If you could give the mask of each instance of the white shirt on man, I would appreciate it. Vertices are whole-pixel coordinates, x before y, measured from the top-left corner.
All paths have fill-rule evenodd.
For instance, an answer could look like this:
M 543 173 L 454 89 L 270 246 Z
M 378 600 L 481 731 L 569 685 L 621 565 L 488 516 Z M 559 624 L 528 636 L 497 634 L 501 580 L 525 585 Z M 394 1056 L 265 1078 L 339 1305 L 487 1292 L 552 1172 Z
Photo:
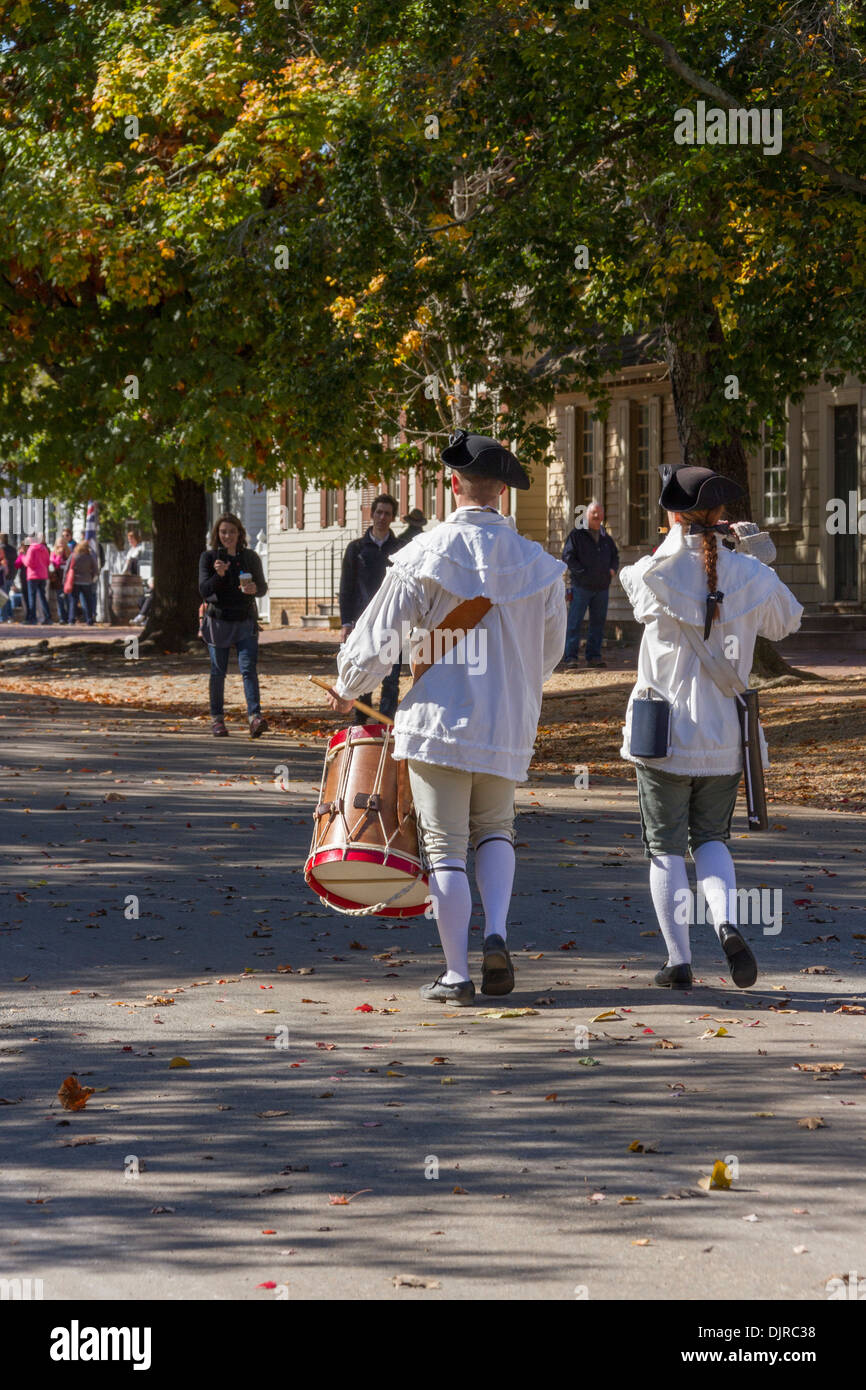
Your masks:
M 463 504 L 431 532 L 423 532 L 391 557 L 384 581 L 339 652 L 336 692 L 342 698 L 358 697 L 387 676 L 396 659 L 395 646 L 411 632 L 410 653 L 424 652 L 424 634 L 432 632 L 462 601 L 484 595 L 493 605 L 479 624 L 456 645 L 449 659 L 436 662 L 403 698 L 395 716 L 393 756 L 501 776 L 516 781 L 525 781 L 536 735 L 543 685 L 562 656 L 565 641 L 566 613 L 562 563 L 516 531 L 512 519 L 491 508 Z

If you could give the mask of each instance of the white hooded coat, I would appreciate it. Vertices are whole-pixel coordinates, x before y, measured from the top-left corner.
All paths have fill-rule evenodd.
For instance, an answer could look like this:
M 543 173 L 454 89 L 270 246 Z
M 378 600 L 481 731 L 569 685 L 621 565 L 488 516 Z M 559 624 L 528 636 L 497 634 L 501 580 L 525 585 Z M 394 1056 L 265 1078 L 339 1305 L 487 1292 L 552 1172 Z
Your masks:
M 624 759 L 675 774 L 695 776 L 732 774 L 742 769 L 741 733 L 734 699 L 720 690 L 681 631 L 681 623 L 691 624 L 703 641 L 707 588 L 702 535 L 685 535 L 681 524 L 675 524 L 655 553 L 620 571 L 620 579 L 638 621 L 645 624 L 638 661 L 638 677 L 627 706 L 621 753 Z M 725 595 L 720 607 L 720 619 L 713 623 L 708 646 L 716 657 L 728 659 L 744 683 L 748 684 L 756 636 L 778 641 L 799 627 L 803 607 L 772 569 L 751 556 L 726 549 L 718 536 L 717 587 Z M 633 758 L 629 752 L 632 704 L 636 696 L 651 690 L 671 703 L 670 756 L 660 759 Z M 761 732 L 761 749 L 764 766 L 768 765 L 766 742 Z
M 386 577 L 338 655 L 339 678 L 334 688 L 341 698 L 359 698 L 387 676 L 395 659 L 394 636 L 412 629 L 432 632 L 460 602 L 485 595 L 493 605 L 478 625 L 456 645 L 449 659 L 434 663 L 403 698 L 395 716 L 394 756 L 525 781 L 537 731 L 543 686 L 564 651 L 566 616 L 563 564 L 515 530 L 513 520 L 488 507 L 461 506 L 431 532 L 425 532 L 392 556 Z M 416 630 L 409 645 L 414 657 L 424 636 Z

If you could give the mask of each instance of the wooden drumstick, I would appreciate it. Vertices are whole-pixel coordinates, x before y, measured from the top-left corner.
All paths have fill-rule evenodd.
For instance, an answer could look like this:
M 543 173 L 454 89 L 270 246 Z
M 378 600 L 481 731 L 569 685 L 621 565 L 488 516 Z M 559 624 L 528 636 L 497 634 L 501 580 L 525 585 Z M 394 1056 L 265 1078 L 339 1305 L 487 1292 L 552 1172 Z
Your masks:
M 361 700 L 352 700 L 353 705 L 363 713 L 372 717 L 375 722 L 389 726 L 393 726 L 394 720 L 383 714 Z M 339 698 L 326 681 L 309 674 L 308 679 L 333 696 Z

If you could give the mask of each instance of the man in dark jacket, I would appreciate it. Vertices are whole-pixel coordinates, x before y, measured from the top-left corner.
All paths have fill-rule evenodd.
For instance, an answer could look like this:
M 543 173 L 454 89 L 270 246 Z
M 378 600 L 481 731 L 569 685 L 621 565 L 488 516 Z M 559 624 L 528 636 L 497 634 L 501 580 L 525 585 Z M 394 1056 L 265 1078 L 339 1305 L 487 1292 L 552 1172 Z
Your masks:
M 402 518 L 407 529 L 401 533 L 400 540 L 407 544 L 423 533 L 427 523 L 427 518 L 421 509 L 414 508 Z
M 587 666 L 602 667 L 606 665 L 600 656 L 608 605 L 610 583 L 618 568 L 619 562 L 617 547 L 603 526 L 604 510 L 594 499 L 586 509 L 584 518 L 568 535 L 561 558 L 569 567 L 572 595 L 569 608 L 564 662 L 565 666 L 577 666 L 583 617 L 588 612 L 588 632 L 586 642 Z
M 404 546 L 411 537 L 396 536 L 391 529 L 397 510 L 397 503 L 391 495 L 383 494 L 374 499 L 371 509 L 371 525 L 363 536 L 349 543 L 343 557 L 340 588 L 341 643 L 345 641 L 361 614 L 378 590 L 385 576 L 389 557 Z M 384 714 L 393 718 L 399 699 L 400 663 L 398 661 L 382 684 L 379 709 Z M 355 723 L 365 723 L 367 717 L 355 710 Z M 361 697 L 369 704 L 374 692 Z

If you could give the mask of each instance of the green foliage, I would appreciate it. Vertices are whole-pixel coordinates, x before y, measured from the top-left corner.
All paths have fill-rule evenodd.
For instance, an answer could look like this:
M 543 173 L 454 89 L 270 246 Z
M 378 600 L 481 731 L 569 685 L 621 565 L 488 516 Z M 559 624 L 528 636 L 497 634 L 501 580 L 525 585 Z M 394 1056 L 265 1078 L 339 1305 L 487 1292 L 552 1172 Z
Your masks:
M 122 509 L 169 496 L 174 473 L 209 484 L 229 464 L 270 486 L 287 470 L 314 484 L 346 483 L 380 472 L 382 449 L 437 444 L 459 423 L 509 438 L 528 461 L 541 461 L 551 441 L 540 410 L 565 383 L 599 396 L 623 336 L 663 326 L 683 352 L 704 350 L 705 378 L 681 409 L 704 441 L 755 440 L 760 424 L 827 370 L 863 372 L 866 242 L 863 46 L 866 20 L 861 7 L 715 0 L 683 6 L 651 0 L 634 10 L 464 0 L 313 0 L 285 9 L 251 3 L 0 3 L 0 453 L 8 471 L 43 488 L 122 500 Z M 713 84 L 741 105 L 783 110 L 783 150 L 770 156 L 754 145 L 676 145 L 675 111 L 716 100 L 695 84 Z M 725 398 L 724 379 L 738 376 L 740 399 Z M 577 246 L 588 247 L 588 267 L 575 265 Z

